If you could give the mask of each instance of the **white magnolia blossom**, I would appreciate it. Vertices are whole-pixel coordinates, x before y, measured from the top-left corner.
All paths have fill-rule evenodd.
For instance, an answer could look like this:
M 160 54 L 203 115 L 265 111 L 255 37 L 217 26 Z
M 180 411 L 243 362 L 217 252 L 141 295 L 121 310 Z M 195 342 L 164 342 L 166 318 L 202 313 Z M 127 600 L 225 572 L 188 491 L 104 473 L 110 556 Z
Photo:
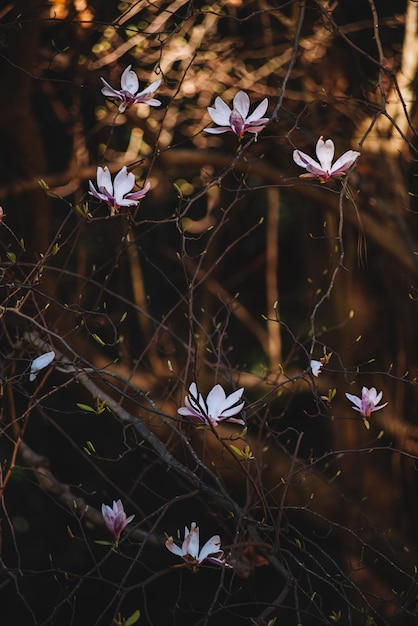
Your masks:
M 197 572 L 202 563 L 206 561 L 225 567 L 230 567 L 223 558 L 223 552 L 221 549 L 221 540 L 219 535 L 215 535 L 210 538 L 199 551 L 199 529 L 195 522 L 191 522 L 190 532 L 185 526 L 184 540 L 181 547 L 174 543 L 173 537 L 168 538 L 165 545 L 169 551 L 183 559 L 188 567 Z
M 231 131 L 242 138 L 246 131 L 257 135 L 265 126 L 268 122 L 269 118 L 262 117 L 266 111 L 268 106 L 268 99 L 266 98 L 258 105 L 251 115 L 249 115 L 250 103 L 250 99 L 246 92 L 239 91 L 233 99 L 233 106 L 232 110 L 219 96 L 215 99 L 215 107 L 208 107 L 208 112 L 213 121 L 220 126 L 213 128 L 204 128 L 205 131 L 212 134 L 219 134 Z
M 237 423 L 244 425 L 244 421 L 240 418 L 232 417 L 241 411 L 246 402 L 239 402 L 243 393 L 244 387 L 239 389 L 227 396 L 221 385 L 215 385 L 209 393 L 205 401 L 202 395 L 198 391 L 196 383 L 192 382 L 189 388 L 189 395 L 185 397 L 185 407 L 178 408 L 178 413 L 183 416 L 193 417 L 197 418 L 206 423 L 216 427 L 220 421 L 227 421 Z
M 301 178 L 317 178 L 322 182 L 326 182 L 332 178 L 344 176 L 346 172 L 353 164 L 360 155 L 359 151 L 348 150 L 332 165 L 335 149 L 334 142 L 330 139 L 325 141 L 321 135 L 316 145 L 316 153 L 318 160 L 317 162 L 305 153 L 299 150 L 294 150 L 293 154 L 293 158 L 296 164 L 306 169 L 308 173 L 300 175 Z
M 97 191 L 91 181 L 89 181 L 89 194 L 106 203 L 110 209 L 110 216 L 114 215 L 123 205 L 128 207 L 137 205 L 139 200 L 146 195 L 150 188 L 150 184 L 148 181 L 142 190 L 131 192 L 135 184 L 135 177 L 132 172 L 128 172 L 125 165 L 116 175 L 112 183 L 111 175 L 107 166 L 103 168 L 99 166 L 97 169 Z
M 153 93 L 157 90 L 161 83 L 161 79 L 154 82 L 141 92 L 139 92 L 139 83 L 138 78 L 135 72 L 131 70 L 131 64 L 123 71 L 121 78 L 121 90 L 115 89 L 101 77 L 104 86 L 101 91 L 103 95 L 114 98 L 121 101 L 118 110 L 122 113 L 129 107 L 136 104 L 143 103 L 153 106 L 158 106 L 162 103 L 157 99 L 153 98 Z
M 117 501 L 113 501 L 113 507 L 102 503 L 102 515 L 106 526 L 116 543 L 118 543 L 121 534 L 125 527 L 134 519 L 134 515 L 127 517 L 125 513 L 123 505 L 120 499 Z
M 310 363 L 311 370 L 313 375 L 316 377 L 318 377 L 321 372 L 323 366 L 323 362 L 316 360 L 311 360 Z
M 348 400 L 350 400 L 353 404 L 352 408 L 360 413 L 365 419 L 369 418 L 372 412 L 382 409 L 388 404 L 387 402 L 378 406 L 378 405 L 382 398 L 383 392 L 377 393 L 377 389 L 373 387 L 369 389 L 363 386 L 361 398 L 357 396 L 347 393 L 345 394 Z
M 51 351 L 41 355 L 33 360 L 31 364 L 29 380 L 34 381 L 39 371 L 45 368 L 52 362 L 55 357 L 55 351 Z

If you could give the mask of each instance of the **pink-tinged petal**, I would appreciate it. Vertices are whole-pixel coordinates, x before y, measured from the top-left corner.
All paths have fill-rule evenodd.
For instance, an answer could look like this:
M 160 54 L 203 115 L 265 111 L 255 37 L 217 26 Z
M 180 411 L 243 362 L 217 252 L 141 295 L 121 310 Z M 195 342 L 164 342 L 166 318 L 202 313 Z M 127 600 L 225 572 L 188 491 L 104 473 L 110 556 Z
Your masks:
M 212 418 L 218 417 L 220 410 L 219 408 L 226 399 L 226 395 L 224 390 L 221 385 L 217 384 L 212 389 L 209 393 L 206 400 L 208 411 L 208 415 Z
M 321 165 L 310 157 L 310 156 L 303 152 L 299 150 L 294 150 L 293 155 L 293 159 L 295 163 L 301 167 L 306 168 L 308 165 L 317 170 L 322 172 Z
M 113 196 L 113 186 L 111 178 L 110 172 L 107 166 L 103 168 L 99 166 L 97 169 L 97 184 L 99 191 L 103 193 L 104 189 L 111 196 Z
M 124 71 L 121 76 L 121 85 L 122 89 L 132 94 L 136 94 L 139 88 L 139 83 L 138 78 L 135 72 L 131 70 L 131 65 L 129 65 Z
M 155 98 L 151 98 L 149 99 L 147 98 L 145 102 L 149 106 L 154 107 L 159 106 L 163 103 L 161 101 Z
M 331 169 L 332 162 L 334 155 L 335 149 L 333 141 L 330 139 L 324 142 L 322 135 L 318 141 L 316 145 L 316 154 L 319 161 L 321 165 L 321 168 L 327 172 Z
M 105 201 L 106 201 L 106 196 L 98 192 L 97 191 L 91 181 L 89 181 L 89 194 L 95 197 L 100 200 Z
M 101 77 L 102 83 L 103 81 L 104 86 L 101 90 L 101 93 L 105 96 L 119 99 L 123 99 L 123 95 L 117 90 L 112 87 L 111 86 L 106 80 Z
M 335 176 L 341 173 L 345 172 L 350 168 L 360 155 L 360 152 L 349 150 L 340 157 L 333 165 L 330 171 L 331 176 Z
M 269 120 L 268 118 L 262 118 L 259 120 L 248 123 L 246 123 L 246 131 L 248 132 L 257 133 L 262 131 L 265 127 Z
M 371 411 L 373 412 L 381 409 L 385 407 L 386 405 L 387 407 L 388 402 L 387 402 L 383 404 L 378 406 L 373 407 Z
M 169 551 L 176 555 L 176 556 L 183 557 L 183 551 L 178 545 L 174 543 L 173 537 L 169 537 L 166 542 L 165 545 Z
M 150 106 L 157 106 L 161 105 L 161 101 L 157 99 L 151 97 L 152 93 L 157 87 L 150 92 L 151 85 L 150 87 L 139 93 L 135 96 L 134 101 L 135 104 L 144 103 Z M 158 84 L 162 81 L 160 80 L 153 84 L 159 83 Z
M 199 528 L 197 527 L 195 522 L 191 523 L 190 533 L 186 527 L 185 538 L 182 546 L 183 554 L 187 553 L 194 558 L 197 559 L 199 554 Z M 186 537 L 186 532 L 188 533 Z
M 193 417 L 201 420 L 205 422 L 207 421 L 206 417 L 200 412 L 192 408 L 190 409 L 184 407 L 180 407 L 177 411 L 179 415 L 186 417 Z
M 261 121 L 261 119 L 266 111 L 268 106 L 268 100 L 266 97 L 255 109 L 252 114 L 251 114 L 247 117 L 246 121 L 247 125 L 248 123 Z M 263 118 L 267 121 L 268 121 L 268 118 Z M 263 121 L 262 123 L 267 123 Z
M 145 185 L 141 190 L 127 194 L 126 197 L 128 199 L 137 201 L 143 198 L 148 192 L 150 188 L 150 182 L 147 182 Z
M 249 111 L 250 105 L 250 101 L 249 97 L 247 93 L 243 91 L 239 91 L 236 95 L 233 100 L 233 108 L 240 113 L 240 114 L 245 120 Z
M 159 79 L 150 84 L 150 85 L 137 95 L 138 96 L 147 97 L 156 91 L 159 87 L 162 81 L 163 80 Z
M 126 165 L 122 167 L 122 168 L 115 177 L 114 182 L 114 196 L 118 204 L 122 204 L 125 194 L 131 191 L 134 186 L 135 182 L 135 177 L 133 173 L 127 171 Z
M 232 112 L 229 106 L 218 96 L 215 100 L 215 107 L 208 107 L 208 112 L 213 121 L 220 126 L 224 126 L 229 125 L 229 118 Z
M 233 110 L 230 116 L 229 121 L 232 131 L 240 137 L 244 135 L 246 128 L 245 121 L 241 114 L 237 110 Z
M 361 399 L 353 394 L 345 393 L 345 395 L 349 401 L 353 403 L 356 406 L 352 407 L 356 410 L 360 410 L 361 404 Z
M 205 128 L 204 131 L 211 134 L 220 134 L 231 131 L 231 129 L 230 127 L 222 126 L 223 127 L 211 128 Z
M 220 548 L 221 544 L 221 540 L 219 535 L 215 535 L 209 539 L 204 545 L 201 550 L 198 556 L 198 560 L 201 564 L 209 555 L 213 554 L 217 555 L 220 552 L 222 552 Z

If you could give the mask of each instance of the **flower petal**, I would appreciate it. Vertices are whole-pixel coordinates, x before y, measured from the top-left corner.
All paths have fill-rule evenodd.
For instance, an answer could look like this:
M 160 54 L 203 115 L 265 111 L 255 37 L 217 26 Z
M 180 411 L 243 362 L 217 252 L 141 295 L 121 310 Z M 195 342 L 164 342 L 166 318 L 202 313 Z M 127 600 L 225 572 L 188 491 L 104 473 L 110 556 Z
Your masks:
M 30 381 L 35 380 L 37 373 L 41 370 L 45 368 L 52 362 L 55 357 L 55 351 L 51 351 L 41 355 L 33 360 L 31 364 L 30 371 L 30 375 L 29 377 Z
M 317 170 L 322 171 L 321 165 L 310 157 L 310 156 L 303 152 L 299 150 L 294 150 L 293 155 L 293 159 L 295 163 L 301 167 L 305 168 L 309 165 Z
M 228 409 L 238 402 L 241 398 L 243 394 L 245 388 L 241 388 L 228 395 L 224 401 L 221 406 L 221 410 L 222 414 L 224 413 L 225 409 Z
M 173 537 L 169 537 L 166 542 L 165 545 L 169 551 L 176 555 L 177 556 L 183 557 L 183 551 L 178 545 L 174 543 Z
M 215 419 L 219 416 L 220 412 L 220 408 L 225 400 L 226 396 L 225 392 L 221 385 L 217 384 L 212 388 L 207 397 L 206 402 L 208 410 L 208 416 Z
M 207 109 L 210 116 L 215 123 L 219 125 L 224 126 L 229 124 L 229 118 L 232 111 L 228 105 L 218 96 L 215 100 L 215 107 L 208 107 Z
M 143 198 L 148 192 L 150 188 L 150 182 L 147 182 L 144 187 L 140 190 L 135 192 L 129 193 L 126 196 L 127 199 L 137 201 Z
M 247 117 L 246 122 L 247 124 L 251 122 L 255 122 L 261 119 L 266 111 L 268 106 L 268 100 L 266 97 L 255 109 L 252 114 Z
M 123 166 L 122 168 L 115 177 L 114 182 L 114 196 L 118 204 L 122 205 L 122 201 L 127 193 L 131 191 L 134 186 L 135 182 L 135 177 L 133 173 L 127 171 L 127 167 Z
M 248 114 L 250 106 L 250 101 L 249 97 L 247 93 L 243 91 L 239 91 L 236 95 L 233 100 L 233 108 L 240 113 L 240 114 L 245 120 Z
M 103 168 L 99 166 L 97 169 L 97 184 L 99 191 L 106 190 L 109 195 L 113 197 L 113 186 L 111 178 L 110 172 L 107 166 Z
M 226 126 L 220 126 L 222 127 L 212 128 L 205 128 L 204 131 L 211 134 L 220 134 L 231 131 L 231 128 Z
M 353 164 L 360 155 L 360 152 L 349 150 L 342 155 L 336 161 L 331 168 L 330 173 L 331 175 L 335 176 L 348 170 Z
M 187 553 L 191 556 L 196 559 L 198 558 L 199 550 L 199 528 L 197 527 L 195 521 L 191 523 L 190 533 L 186 527 L 185 531 L 185 539 L 182 546 L 183 554 Z M 186 535 L 187 531 L 187 537 Z
M 245 403 L 246 402 L 243 402 L 238 405 L 229 409 L 222 409 L 220 413 L 220 417 L 224 419 L 227 419 L 234 415 L 238 414 L 242 409 Z
M 331 168 L 335 150 L 334 143 L 331 139 L 324 141 L 322 135 L 318 141 L 316 145 L 316 154 L 323 170 L 327 171 L 328 173 Z
M 213 554 L 217 554 L 220 552 L 222 552 L 220 548 L 221 546 L 221 540 L 219 535 L 215 535 L 209 539 L 204 545 L 199 553 L 198 558 L 199 563 L 203 562 L 209 555 Z
M 360 410 L 361 404 L 361 399 L 353 394 L 345 393 L 345 395 L 349 401 L 351 401 L 355 406 L 356 410 Z
M 129 65 L 124 71 L 121 76 L 121 86 L 123 90 L 125 90 L 134 95 L 138 91 L 139 87 L 139 83 L 138 78 L 135 72 L 131 70 L 131 65 Z
M 111 86 L 106 80 L 101 77 L 102 83 L 103 81 L 104 86 L 101 90 L 101 93 L 106 96 L 115 98 L 119 99 L 123 99 L 123 95 L 117 90 L 112 87 Z

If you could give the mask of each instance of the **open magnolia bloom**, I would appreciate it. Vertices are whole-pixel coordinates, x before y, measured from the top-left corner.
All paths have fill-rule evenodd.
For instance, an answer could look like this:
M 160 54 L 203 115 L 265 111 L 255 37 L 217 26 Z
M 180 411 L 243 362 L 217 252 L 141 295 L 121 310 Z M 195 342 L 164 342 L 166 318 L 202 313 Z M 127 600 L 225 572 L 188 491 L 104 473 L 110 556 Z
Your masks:
M 126 166 L 123 166 L 114 179 L 112 184 L 111 175 L 107 166 L 103 168 L 99 166 L 97 169 L 97 182 L 98 192 L 91 181 L 89 181 L 89 194 L 106 203 L 110 209 L 110 216 L 115 215 L 121 206 L 136 206 L 139 200 L 146 195 L 150 187 L 149 181 L 142 190 L 136 192 L 130 193 L 135 184 L 135 177 L 133 173 L 127 171 Z
M 245 402 L 238 403 L 241 397 L 245 388 L 241 388 L 227 396 L 222 386 L 218 384 L 214 386 L 208 395 L 206 401 L 198 391 L 196 383 L 192 382 L 189 388 L 189 395 L 185 397 L 185 407 L 178 408 L 178 413 L 183 416 L 195 417 L 206 423 L 216 427 L 220 421 L 227 421 L 241 424 L 245 424 L 242 419 L 232 417 L 241 411 Z
M 123 505 L 120 499 L 117 501 L 113 501 L 113 506 L 102 504 L 102 515 L 106 526 L 116 543 L 118 543 L 121 534 L 125 527 L 134 519 L 134 515 L 127 517 L 125 513 Z
M 51 351 L 41 355 L 33 360 L 31 364 L 30 371 L 29 380 L 34 381 L 39 371 L 45 368 L 52 362 L 55 357 L 55 351 Z
M 365 419 L 369 418 L 372 412 L 382 409 L 388 404 L 387 402 L 378 406 L 383 394 L 382 392 L 377 393 L 377 389 L 373 387 L 369 389 L 363 386 L 361 398 L 352 394 L 346 393 L 347 399 L 351 401 L 354 405 L 352 408 L 360 413 Z
M 101 91 L 103 95 L 114 98 L 121 101 L 119 108 L 119 112 L 124 112 L 129 107 L 136 104 L 143 103 L 153 106 L 158 106 L 162 104 L 160 100 L 153 98 L 153 93 L 157 90 L 161 83 L 161 79 L 154 82 L 143 91 L 139 92 L 139 83 L 138 78 L 135 72 L 131 70 L 131 64 L 123 71 L 121 78 L 121 89 L 117 90 L 112 87 L 101 77 L 104 86 Z
M 250 106 L 250 100 L 248 94 L 240 90 L 233 99 L 233 106 L 232 110 L 219 96 L 215 99 L 215 107 L 208 107 L 208 112 L 213 121 L 220 126 L 213 128 L 204 128 L 205 131 L 212 134 L 219 134 L 231 131 L 242 138 L 246 131 L 256 135 L 263 130 L 270 118 L 262 117 L 266 111 L 268 106 L 268 99 L 266 98 L 258 105 L 251 115 L 248 115 Z
M 191 522 L 190 532 L 185 526 L 184 540 L 181 547 L 175 544 L 172 536 L 168 538 L 165 545 L 169 551 L 183 559 L 188 567 L 195 573 L 205 560 L 223 567 L 232 567 L 222 558 L 224 553 L 221 549 L 221 540 L 219 535 L 215 535 L 210 538 L 199 552 L 199 529 L 195 522 Z
M 296 164 L 306 169 L 308 173 L 300 175 L 301 178 L 318 178 L 321 183 L 326 182 L 332 178 L 344 176 L 346 172 L 353 164 L 359 156 L 361 152 L 350 150 L 346 152 L 332 165 L 335 149 L 334 142 L 330 139 L 325 141 L 321 135 L 316 145 L 316 153 L 319 163 L 305 153 L 299 150 L 294 150 L 293 154 L 293 158 Z

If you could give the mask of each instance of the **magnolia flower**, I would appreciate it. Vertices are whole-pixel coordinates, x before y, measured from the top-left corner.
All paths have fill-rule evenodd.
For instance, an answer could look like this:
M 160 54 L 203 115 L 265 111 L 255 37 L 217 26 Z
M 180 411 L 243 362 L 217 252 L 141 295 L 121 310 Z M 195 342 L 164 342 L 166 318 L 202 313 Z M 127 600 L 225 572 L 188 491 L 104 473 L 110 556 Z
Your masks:
M 332 178 L 344 176 L 346 172 L 353 164 L 359 156 L 360 152 L 349 150 L 346 152 L 332 165 L 335 150 L 334 143 L 330 138 L 326 142 L 321 135 L 316 145 L 316 154 L 319 162 L 313 160 L 310 156 L 299 150 L 294 150 L 293 154 L 293 158 L 296 164 L 306 169 L 309 172 L 301 175 L 302 178 L 319 178 L 321 183 L 326 182 Z
M 312 360 L 310 362 L 310 366 L 312 373 L 315 377 L 318 377 L 321 372 L 323 365 L 322 361 Z
M 38 357 L 33 360 L 31 364 L 29 380 L 34 381 L 39 371 L 45 368 L 52 362 L 55 357 L 55 351 L 51 351 L 46 353 L 45 353 Z
M 237 403 L 241 398 L 244 388 L 241 388 L 227 396 L 222 386 L 217 383 L 208 394 L 206 402 L 198 391 L 196 383 L 192 382 L 189 388 L 189 395 L 185 397 L 185 407 L 178 408 L 178 413 L 183 416 L 188 416 L 195 417 L 206 423 L 216 427 L 220 421 L 228 421 L 238 423 L 244 425 L 244 420 L 232 417 L 240 412 L 246 402 Z
M 122 206 L 134 206 L 138 204 L 138 201 L 146 195 L 150 187 L 149 181 L 142 190 L 128 194 L 133 188 L 135 184 L 135 177 L 132 172 L 128 172 L 126 166 L 123 166 L 114 179 L 113 183 L 107 165 L 103 168 L 99 166 L 97 169 L 97 182 L 98 192 L 94 187 L 93 183 L 89 180 L 89 194 L 106 203 L 109 207 L 111 217 Z
M 123 505 L 120 499 L 117 501 L 113 501 L 113 508 L 108 505 L 102 504 L 102 515 L 107 528 L 117 544 L 119 541 L 120 536 L 125 527 L 134 519 L 134 515 L 127 517 L 126 516 Z
M 230 567 L 223 558 L 223 552 L 221 549 L 221 540 L 219 535 L 215 535 L 207 541 L 199 552 L 199 529 L 195 522 L 191 522 L 190 532 L 185 526 L 184 540 L 181 547 L 174 543 L 173 537 L 169 537 L 165 544 L 168 550 L 174 554 L 181 557 L 192 571 L 196 573 L 203 562 L 208 561 L 217 565 L 226 567 Z
M 141 103 L 145 103 L 151 106 L 158 106 L 162 103 L 158 99 L 154 99 L 152 95 L 157 89 L 161 83 L 160 79 L 154 82 L 141 92 L 138 92 L 139 86 L 138 78 L 135 72 L 131 70 L 131 64 L 123 71 L 121 78 L 121 89 L 117 90 L 113 88 L 101 77 L 104 86 L 101 91 L 104 96 L 115 98 L 122 101 L 118 109 L 122 113 L 130 106 Z
M 215 100 L 215 107 L 208 107 L 208 112 L 212 120 L 220 127 L 210 128 L 204 128 L 205 131 L 212 134 L 219 134 L 230 131 L 241 137 L 247 132 L 253 133 L 257 136 L 258 132 L 262 131 L 269 119 L 262 117 L 266 111 L 268 106 L 268 99 L 266 98 L 258 105 L 251 115 L 248 115 L 250 106 L 250 100 L 248 94 L 240 90 L 233 99 L 233 110 L 218 96 Z
M 347 393 L 345 394 L 348 400 L 349 400 L 354 404 L 353 409 L 360 412 L 360 413 L 365 419 L 369 418 L 372 412 L 379 410 L 383 408 L 388 404 L 387 402 L 378 406 L 377 406 L 382 398 L 383 393 L 381 392 L 377 393 L 377 389 L 373 387 L 369 389 L 363 386 L 361 398 L 351 394 Z

